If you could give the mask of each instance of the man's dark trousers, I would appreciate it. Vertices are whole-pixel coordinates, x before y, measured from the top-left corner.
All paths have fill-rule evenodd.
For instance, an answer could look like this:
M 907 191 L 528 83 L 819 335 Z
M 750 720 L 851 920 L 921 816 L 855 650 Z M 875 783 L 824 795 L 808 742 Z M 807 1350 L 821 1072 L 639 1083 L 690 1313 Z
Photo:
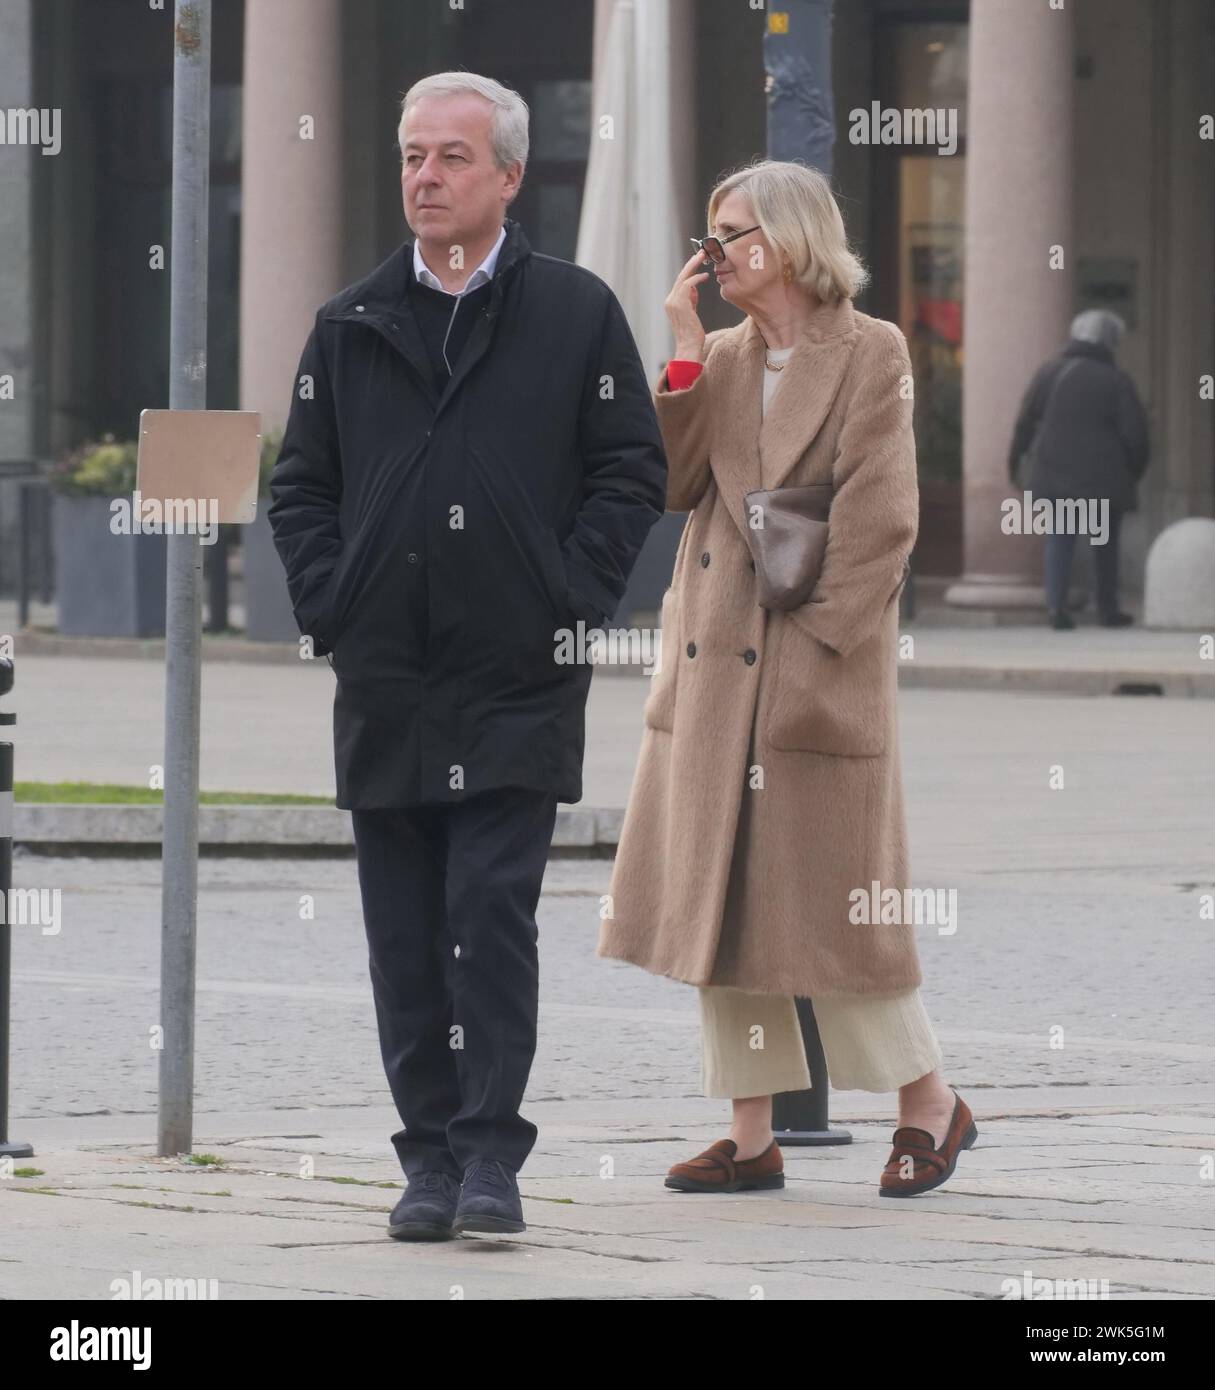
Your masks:
M 537 1128 L 518 1114 L 535 1052 L 538 993 L 537 904 L 556 817 L 557 794 L 509 788 L 486 791 L 457 803 L 351 812 L 382 1058 L 403 1128 L 391 1137 L 405 1176 L 439 1168 L 460 1179 L 474 1157 L 496 1158 L 518 1171 L 535 1143 Z

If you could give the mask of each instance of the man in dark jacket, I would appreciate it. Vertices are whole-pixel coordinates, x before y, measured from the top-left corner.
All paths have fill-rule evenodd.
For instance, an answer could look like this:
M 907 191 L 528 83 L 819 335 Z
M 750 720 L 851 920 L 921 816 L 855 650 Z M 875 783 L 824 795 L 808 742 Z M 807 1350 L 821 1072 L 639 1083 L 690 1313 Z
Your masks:
M 587 270 L 531 251 L 520 224 L 504 217 L 522 179 L 528 151 L 527 107 L 516 93 L 474 73 L 446 73 L 422 80 L 404 96 L 400 129 L 404 215 L 415 234 L 372 273 L 322 306 L 304 350 L 279 460 L 272 475 L 269 517 L 299 626 L 336 672 L 334 727 L 338 806 L 351 810 L 382 1057 L 403 1127 L 392 1140 L 409 1183 L 388 1224 L 397 1239 L 438 1239 L 463 1230 L 524 1230 L 516 1177 L 538 1131 L 518 1114 L 535 1049 L 538 977 L 535 913 L 558 803 L 579 801 L 590 665 L 557 662 L 556 634 L 599 627 L 612 616 L 648 530 L 665 509 L 666 464 L 646 376 L 621 307 L 607 286 Z
M 1118 588 L 1119 537 L 1123 514 L 1137 508 L 1137 485 L 1148 465 L 1149 448 L 1147 420 L 1131 377 L 1115 365 L 1114 353 L 1125 327 L 1119 316 L 1103 310 L 1086 310 L 1074 318 L 1069 345 L 1039 368 L 1022 399 L 1010 449 L 1010 476 L 1015 478 L 1021 457 L 1030 451 L 1029 489 L 1034 499 L 1106 501 L 1109 509 L 1109 528 L 1103 543 L 1092 542 L 1099 623 L 1112 627 L 1129 625 L 1133 618 L 1119 609 Z M 1067 611 L 1066 600 L 1076 534 L 1051 531 L 1044 541 L 1045 586 L 1050 623 L 1058 630 L 1076 627 Z

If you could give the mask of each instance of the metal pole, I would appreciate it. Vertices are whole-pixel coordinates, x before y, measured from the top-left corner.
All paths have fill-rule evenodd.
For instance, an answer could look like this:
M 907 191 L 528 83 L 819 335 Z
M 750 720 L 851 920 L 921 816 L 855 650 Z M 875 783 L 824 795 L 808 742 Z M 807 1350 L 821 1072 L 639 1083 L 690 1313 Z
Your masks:
M 229 526 L 221 525 L 217 527 L 217 542 L 211 549 L 204 563 L 204 571 L 208 600 L 209 615 L 207 630 L 213 633 L 221 633 L 227 630 L 229 621 L 228 610 L 229 587 L 228 582 L 228 561 L 231 532 Z
M 30 590 L 30 558 L 31 510 L 30 485 L 21 481 L 18 485 L 19 499 L 19 536 L 18 559 L 19 578 L 18 589 L 18 628 L 23 631 L 29 624 Z
M 778 10 L 771 13 L 763 42 L 766 76 L 768 157 L 775 160 L 802 160 L 830 178 L 835 135 L 832 81 L 832 40 L 833 0 L 782 0 Z
M 162 887 L 161 1020 L 163 1034 L 159 1068 L 158 1153 L 163 1156 L 190 1151 L 192 1144 L 193 1052 L 197 889 L 202 553 L 199 536 L 185 532 L 167 536 L 165 786 Z M 176 0 L 174 41 L 172 215 L 171 242 L 170 409 L 206 409 L 206 346 L 211 28 L 211 0 Z
M 772 15 L 763 41 L 767 104 L 767 155 L 774 160 L 801 160 L 831 177 L 834 136 L 831 53 L 833 0 L 785 0 Z M 850 1143 L 848 1131 L 830 1129 L 828 1115 L 829 1079 L 822 1045 L 810 999 L 797 998 L 795 1002 L 811 1079 L 811 1090 L 781 1093 L 773 1097 L 773 1129 L 780 1146 L 814 1146 Z
M 11 951 L 10 889 L 11 885 L 13 814 L 13 745 L 4 741 L 0 745 L 0 905 L 2 909 L 0 927 L 0 1156 L 27 1157 L 34 1155 L 29 1142 L 8 1139 L 8 1106 Z M 7 658 L 0 658 L 0 695 L 8 695 L 13 683 L 13 665 Z M 16 715 L 0 712 L 0 725 L 16 724 Z
M 775 1137 L 781 1146 L 821 1146 L 851 1143 L 851 1132 L 831 1128 L 828 1117 L 829 1097 L 829 1079 L 825 1056 L 810 1000 L 800 997 L 795 1000 L 811 1081 L 811 1090 L 780 1093 L 773 1097 L 773 1129 Z
M 53 583 L 53 552 L 54 548 L 52 511 L 53 503 L 50 489 L 44 480 L 39 489 L 39 494 L 41 501 L 41 534 L 42 538 L 41 553 L 42 567 L 41 590 L 41 602 L 45 605 L 49 605 L 52 597 Z

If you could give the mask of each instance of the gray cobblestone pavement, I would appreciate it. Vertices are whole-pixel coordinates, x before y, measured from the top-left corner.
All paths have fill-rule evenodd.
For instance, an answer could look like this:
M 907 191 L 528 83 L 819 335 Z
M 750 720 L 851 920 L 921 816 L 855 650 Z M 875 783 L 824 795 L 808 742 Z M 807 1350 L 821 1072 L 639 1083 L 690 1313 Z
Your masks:
M 201 864 L 195 1150 L 221 1159 L 215 1169 L 154 1157 L 160 867 L 153 861 L 17 858 L 16 886 L 62 890 L 60 933 L 15 927 L 11 1134 L 35 1143 L 34 1175 L 0 1177 L 0 1297 L 110 1297 L 110 1280 L 132 1276 L 218 1278 L 221 1298 L 541 1297 L 636 1298 L 1000 1298 L 1005 1278 L 1106 1279 L 1111 1297 L 1208 1298 L 1215 1294 L 1213 932 L 1199 907 L 1215 889 L 1215 742 L 1208 700 L 911 690 L 901 694 L 903 748 L 916 885 L 958 890 L 958 931 L 919 930 L 927 1004 L 942 1039 L 949 1079 L 970 1099 L 982 1135 L 945 1188 L 912 1202 L 879 1201 L 876 1184 L 894 1126 L 894 1097 L 833 1091 L 832 1118 L 855 1136 L 849 1147 L 787 1151 L 785 1191 L 709 1197 L 666 1192 L 664 1170 L 726 1132 L 727 1106 L 700 1095 L 696 994 L 687 986 L 594 957 L 598 904 L 611 872 L 607 860 L 553 860 L 541 904 L 542 994 L 539 1049 L 525 1108 L 541 1138 L 521 1176 L 529 1232 L 509 1242 L 473 1238 L 425 1248 L 388 1241 L 383 1224 L 402 1182 L 387 1139 L 397 1123 L 380 1066 L 353 865 L 348 859 L 206 860 Z M 148 663 L 32 657 L 21 669 L 18 776 L 134 781 L 159 748 L 159 670 Z M 281 667 L 205 667 L 204 785 L 235 789 L 331 792 L 328 677 Z M 586 806 L 623 806 L 640 736 L 644 681 L 596 679 L 588 719 Z M 315 917 L 300 919 L 303 894 L 314 897 Z
M 784 1192 L 714 1197 L 675 1195 L 661 1186 L 665 1168 L 725 1133 L 726 1105 L 701 1096 L 694 990 L 594 956 L 598 903 L 611 867 L 604 861 L 552 861 L 541 906 L 542 1000 L 539 1048 L 525 1109 L 541 1138 L 521 1176 L 529 1232 L 507 1243 L 474 1238 L 423 1249 L 388 1241 L 382 1226 L 401 1182 L 387 1140 L 397 1124 L 380 1068 L 352 862 L 205 860 L 200 885 L 196 1149 L 223 1159 L 219 1171 L 154 1157 L 156 1063 L 147 1038 L 156 1019 L 159 888 L 155 862 L 19 859 L 16 883 L 63 889 L 61 933 L 18 932 L 15 951 L 12 1133 L 36 1143 L 38 1177 L 0 1181 L 4 1236 L 0 1295 L 108 1297 L 110 1279 L 142 1275 L 218 1278 L 221 1297 L 465 1297 L 716 1298 L 1000 1298 L 1005 1278 L 1106 1279 L 1111 1297 L 1210 1297 L 1215 1291 L 1213 1178 L 1211 930 L 1198 914 L 1199 893 L 1213 890 L 1209 801 L 1213 752 L 1166 718 L 1165 704 L 927 696 L 937 702 L 930 747 L 908 718 L 909 786 L 919 885 L 958 888 L 959 926 L 953 936 L 920 929 L 926 1001 L 943 1041 L 949 1078 L 970 1098 L 982 1135 L 946 1188 L 910 1203 L 880 1201 L 875 1185 L 892 1133 L 894 1097 L 832 1092 L 832 1118 L 855 1135 L 850 1147 L 788 1152 Z M 1068 789 L 1046 791 L 1044 761 L 1062 760 Z M 300 894 L 315 896 L 315 920 L 299 919 Z M 1135 738 L 1118 722 L 1136 710 Z

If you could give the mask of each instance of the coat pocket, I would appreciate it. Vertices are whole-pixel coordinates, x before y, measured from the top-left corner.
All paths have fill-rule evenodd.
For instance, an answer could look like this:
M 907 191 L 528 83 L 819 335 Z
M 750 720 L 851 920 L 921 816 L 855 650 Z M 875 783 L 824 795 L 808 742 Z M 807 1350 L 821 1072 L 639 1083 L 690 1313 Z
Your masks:
M 644 708 L 643 715 L 646 725 L 657 730 L 673 731 L 675 691 L 680 655 L 680 597 L 676 590 L 668 588 L 662 600 L 658 667 L 652 677 L 651 691 Z
M 576 623 L 568 604 L 569 584 L 560 540 L 555 530 L 549 528 L 544 531 L 544 540 L 541 558 L 545 569 L 545 585 L 554 615 L 560 622 Z
M 769 621 L 781 625 L 767 698 L 765 732 L 768 745 L 781 750 L 816 752 L 836 756 L 873 757 L 885 752 L 896 689 L 896 650 L 887 622 L 846 656 L 833 651 L 799 626 L 793 613 L 772 615 Z
M 293 606 L 293 612 L 301 634 L 310 634 L 320 645 L 320 651 L 332 653 L 336 648 L 337 634 L 334 620 L 336 593 L 346 554 L 344 550 L 324 584 L 320 597 L 304 607 Z

